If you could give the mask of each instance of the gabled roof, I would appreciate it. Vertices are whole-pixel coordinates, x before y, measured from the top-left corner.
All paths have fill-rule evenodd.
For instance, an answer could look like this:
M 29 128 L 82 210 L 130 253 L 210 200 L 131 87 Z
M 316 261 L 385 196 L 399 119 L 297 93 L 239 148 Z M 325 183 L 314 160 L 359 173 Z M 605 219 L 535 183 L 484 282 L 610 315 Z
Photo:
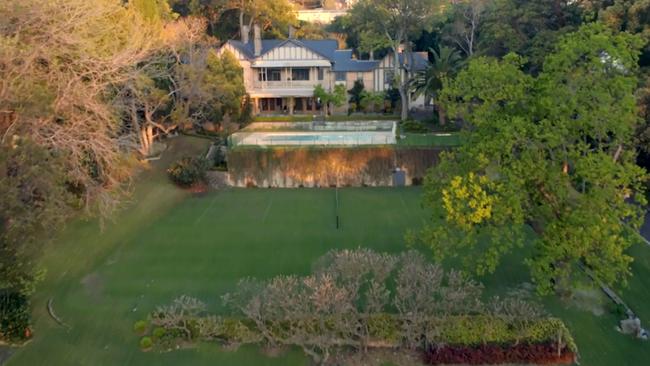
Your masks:
M 352 50 L 338 50 L 338 42 L 332 39 L 320 40 L 286 39 L 288 40 L 262 40 L 262 48 L 259 57 L 271 51 L 288 43 L 292 43 L 297 46 L 305 48 L 317 54 L 330 61 L 333 65 L 333 71 L 348 72 L 365 72 L 374 70 L 378 66 L 379 61 L 356 60 L 352 58 Z M 231 40 L 227 42 L 238 50 L 249 59 L 255 59 L 253 41 L 245 44 L 240 41 L 235 40 Z
M 337 72 L 365 72 L 373 70 L 379 65 L 380 61 L 361 60 L 357 60 L 352 58 L 352 50 L 337 50 L 334 54 L 333 61 L 334 65 L 333 67 L 333 71 Z
M 333 55 L 338 47 L 338 41 L 330 39 L 326 40 L 306 40 L 290 39 L 284 40 L 270 39 L 266 39 L 261 42 L 262 47 L 260 56 L 265 54 L 276 48 L 280 47 L 288 43 L 292 43 L 300 47 L 304 47 L 309 50 L 316 53 L 329 60 L 332 60 Z M 235 40 L 230 40 L 227 42 L 242 52 L 248 59 L 255 59 L 253 42 L 245 43 Z
M 412 52 L 414 66 L 412 68 L 413 71 L 421 71 L 425 69 L 428 65 L 428 57 L 426 52 Z M 405 53 L 399 53 L 400 66 L 405 66 Z M 408 62 L 408 57 L 407 60 Z

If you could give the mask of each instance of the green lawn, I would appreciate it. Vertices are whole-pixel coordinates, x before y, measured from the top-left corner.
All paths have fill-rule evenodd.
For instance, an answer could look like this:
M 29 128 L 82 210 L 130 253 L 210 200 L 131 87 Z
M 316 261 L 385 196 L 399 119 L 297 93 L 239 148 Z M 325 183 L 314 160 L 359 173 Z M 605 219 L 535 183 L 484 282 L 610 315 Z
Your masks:
M 446 133 L 410 133 L 406 132 L 401 134 L 406 138 L 402 138 L 397 141 L 398 146 L 428 146 L 443 147 L 456 146 L 460 145 L 460 134 L 456 132 Z
M 123 211 L 101 233 L 96 222 L 75 222 L 48 249 L 42 261 L 49 273 L 34 300 L 36 338 L 27 346 L 16 351 L 8 364 L 13 366 L 64 365 L 304 365 L 309 363 L 297 349 L 279 358 L 265 358 L 253 346 L 234 352 L 223 351 L 214 345 L 202 345 L 197 348 L 164 354 L 142 353 L 137 346 L 138 339 L 132 331 L 133 322 L 144 317 L 157 305 L 165 303 L 182 294 L 196 296 L 206 301 L 212 310 L 219 312 L 220 295 L 232 289 L 239 278 L 247 276 L 266 278 L 279 274 L 303 274 L 308 272 L 313 261 L 330 249 L 365 246 L 384 251 L 396 252 L 404 250 L 403 235 L 407 228 L 417 228 L 427 216 L 420 206 L 421 191 L 417 189 L 352 188 L 339 190 L 341 229 L 335 227 L 335 189 L 274 190 L 270 189 L 233 189 L 195 197 L 167 183 L 161 168 L 188 150 L 203 151 L 207 142 L 194 143 L 183 137 L 165 154 L 165 158 L 144 174 L 135 191 L 136 202 Z M 563 318 L 572 330 L 581 350 L 582 365 L 642 365 L 650 358 L 650 345 L 614 333 L 615 318 L 608 314 L 598 317 L 574 308 L 568 308 L 552 297 L 543 301 L 552 313 Z M 642 247 L 634 251 L 641 259 L 634 264 L 635 277 L 624 296 L 646 321 L 650 321 L 649 287 L 650 271 L 650 248 Z M 501 293 L 527 279 L 519 252 L 509 257 L 498 273 L 482 279 L 490 293 Z M 45 303 L 53 297 L 56 314 L 71 326 L 70 331 L 58 325 L 47 315 Z

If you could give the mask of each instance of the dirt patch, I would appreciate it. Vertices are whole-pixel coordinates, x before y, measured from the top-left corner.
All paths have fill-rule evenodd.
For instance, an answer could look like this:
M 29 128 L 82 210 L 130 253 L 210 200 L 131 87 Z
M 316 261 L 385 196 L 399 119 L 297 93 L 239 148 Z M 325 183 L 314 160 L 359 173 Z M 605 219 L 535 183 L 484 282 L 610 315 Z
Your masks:
M 365 353 L 357 353 L 353 352 L 349 353 L 342 352 L 332 356 L 331 363 L 352 366 L 382 366 L 386 365 L 403 366 L 418 366 L 423 365 L 421 353 L 415 351 L 411 352 L 402 350 L 384 349 L 372 349 Z
M 103 294 L 104 290 L 104 280 L 99 274 L 95 273 L 91 273 L 82 278 L 81 282 L 87 295 L 89 296 L 91 300 L 97 303 L 102 301 Z
M 265 346 L 260 349 L 260 351 L 264 356 L 274 358 L 280 357 L 284 355 L 288 352 L 289 348 L 287 347 L 275 347 Z
M 205 194 L 208 190 L 208 185 L 204 183 L 197 183 L 186 189 L 190 192 L 199 195 Z

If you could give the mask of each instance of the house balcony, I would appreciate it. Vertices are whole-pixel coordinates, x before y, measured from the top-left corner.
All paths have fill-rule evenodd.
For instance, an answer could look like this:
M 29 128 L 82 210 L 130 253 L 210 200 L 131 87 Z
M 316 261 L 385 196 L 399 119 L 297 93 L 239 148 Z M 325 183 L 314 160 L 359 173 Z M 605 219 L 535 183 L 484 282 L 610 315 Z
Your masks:
M 308 97 L 313 96 L 313 92 L 315 87 L 320 84 L 322 85 L 325 82 L 316 80 L 284 80 L 282 81 L 254 81 L 247 92 L 253 97 L 287 97 L 291 96 L 298 97 Z

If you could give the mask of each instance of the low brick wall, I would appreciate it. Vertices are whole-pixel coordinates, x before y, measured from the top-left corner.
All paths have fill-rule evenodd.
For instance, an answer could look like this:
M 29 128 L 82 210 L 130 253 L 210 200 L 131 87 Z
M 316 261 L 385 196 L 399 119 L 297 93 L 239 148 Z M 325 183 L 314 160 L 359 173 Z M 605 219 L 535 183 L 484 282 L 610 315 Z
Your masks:
M 436 148 L 410 148 L 386 146 L 371 146 L 373 147 L 337 148 L 283 147 L 266 149 L 250 148 L 237 148 L 228 152 L 229 184 L 238 187 L 315 187 L 344 186 L 393 186 L 393 172 L 398 168 L 406 173 L 406 185 L 420 184 L 427 170 L 438 163 L 440 153 L 444 149 Z

